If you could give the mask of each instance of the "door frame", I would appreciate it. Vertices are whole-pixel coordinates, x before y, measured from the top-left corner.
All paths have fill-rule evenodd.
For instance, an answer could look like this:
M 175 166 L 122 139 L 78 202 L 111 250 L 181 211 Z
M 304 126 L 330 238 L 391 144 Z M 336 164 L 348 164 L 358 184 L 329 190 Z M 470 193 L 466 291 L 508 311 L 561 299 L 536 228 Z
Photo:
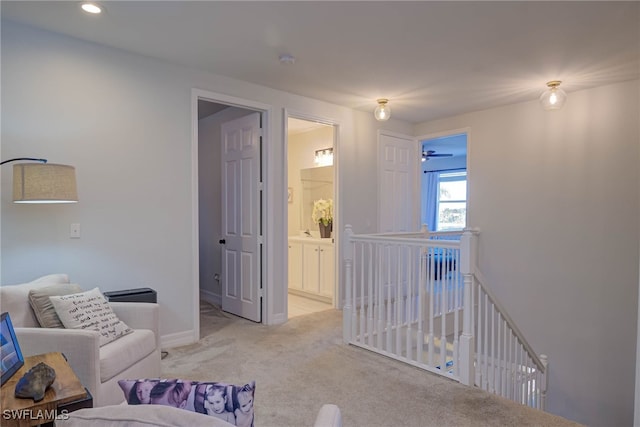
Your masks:
M 462 134 L 466 134 L 466 161 L 467 183 L 467 213 L 466 220 L 467 228 L 472 222 L 468 219 L 470 218 L 471 206 L 469 202 L 469 188 L 470 176 L 472 176 L 470 165 L 471 147 L 471 127 L 462 127 L 453 129 L 425 134 L 416 137 L 420 151 L 422 148 L 422 141 L 430 139 L 433 139 Z M 418 173 L 418 179 L 417 183 L 418 193 L 418 198 L 419 202 L 416 207 L 417 218 L 420 220 L 421 216 L 422 192 L 421 177 L 421 173 Z M 418 162 L 421 162 L 421 153 L 418 158 Z M 417 164 L 418 168 L 420 168 L 420 163 Z M 419 223 L 419 227 L 423 226 Z
M 341 124 L 338 120 L 310 114 L 295 110 L 285 108 L 283 116 L 284 158 L 284 164 L 289 165 L 288 153 L 289 149 L 288 144 L 288 119 L 292 118 L 319 123 L 333 127 L 334 183 L 334 217 L 333 228 L 334 250 L 334 290 L 332 300 L 332 306 L 340 310 L 343 299 L 341 295 L 340 276 L 341 266 L 340 262 L 341 256 L 340 236 L 341 232 L 340 187 L 339 183 L 340 175 L 340 169 L 339 165 L 340 153 L 339 135 Z M 288 288 L 288 256 L 285 256 L 282 267 L 285 274 L 285 282 Z M 288 167 L 284 167 L 284 179 L 282 191 L 286 193 L 288 185 Z M 283 202 L 283 211 L 286 216 L 286 220 L 285 224 L 288 224 L 288 212 L 287 199 L 285 198 Z M 287 249 L 288 235 L 288 227 L 283 230 L 285 244 L 284 253 L 288 253 Z M 288 321 L 288 307 L 285 303 L 286 318 Z M 286 291 L 285 295 L 288 301 L 288 294 Z
M 262 119 L 262 156 L 261 160 L 262 176 L 262 190 L 263 198 L 261 218 L 261 225 L 263 232 L 263 251 L 268 253 L 268 249 L 270 231 L 266 213 L 271 202 L 268 192 L 269 173 L 268 150 L 272 136 L 270 122 L 272 115 L 272 105 L 201 89 L 191 88 L 191 164 L 192 234 L 192 284 L 193 330 L 192 342 L 197 342 L 200 338 L 200 325 L 199 306 L 200 300 L 199 255 L 199 239 L 198 154 L 198 99 L 221 104 L 251 110 L 261 113 Z M 268 260 L 262 256 L 261 270 L 263 285 L 263 292 L 261 304 L 262 308 L 262 323 L 267 324 L 269 319 L 268 300 L 271 295 L 271 282 L 268 275 Z

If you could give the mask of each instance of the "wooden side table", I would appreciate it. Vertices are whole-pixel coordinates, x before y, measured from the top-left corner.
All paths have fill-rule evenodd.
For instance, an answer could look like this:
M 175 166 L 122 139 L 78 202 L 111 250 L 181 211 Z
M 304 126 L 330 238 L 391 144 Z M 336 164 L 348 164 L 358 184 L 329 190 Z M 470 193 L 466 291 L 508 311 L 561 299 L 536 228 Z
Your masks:
M 81 383 L 75 374 L 62 353 L 48 353 L 40 355 L 25 357 L 24 364 L 2 387 L 0 392 L 2 413 L 0 415 L 0 425 L 5 426 L 31 426 L 43 424 L 52 425 L 56 417 L 64 417 L 69 412 L 79 409 L 93 407 L 93 399 L 89 392 Z M 27 371 L 40 362 L 44 362 L 55 370 L 56 378 L 52 385 L 46 390 L 45 397 L 40 401 L 35 403 L 33 399 L 15 398 L 15 387 L 18 381 Z

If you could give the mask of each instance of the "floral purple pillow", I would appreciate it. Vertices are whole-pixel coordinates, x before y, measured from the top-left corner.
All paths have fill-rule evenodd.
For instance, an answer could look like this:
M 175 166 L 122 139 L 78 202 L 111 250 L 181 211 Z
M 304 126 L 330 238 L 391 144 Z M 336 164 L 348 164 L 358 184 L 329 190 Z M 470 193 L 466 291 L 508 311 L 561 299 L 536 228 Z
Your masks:
M 185 381 L 178 379 L 139 379 L 137 380 L 120 380 L 119 384 L 129 405 L 146 404 L 155 404 L 171 406 L 216 417 L 239 427 L 254 427 L 254 407 L 255 381 L 242 385 L 234 385 L 216 382 Z

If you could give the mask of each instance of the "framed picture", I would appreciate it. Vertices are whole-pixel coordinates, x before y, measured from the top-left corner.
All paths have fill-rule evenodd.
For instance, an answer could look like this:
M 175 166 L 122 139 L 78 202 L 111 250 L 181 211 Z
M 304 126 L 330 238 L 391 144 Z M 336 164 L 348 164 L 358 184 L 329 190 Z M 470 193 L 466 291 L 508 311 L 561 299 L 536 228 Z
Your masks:
M 288 187 L 288 203 L 293 203 L 293 187 Z
M 0 323 L 0 362 L 1 384 L 4 384 L 19 368 L 23 366 L 24 362 L 22 353 L 15 335 L 15 332 L 8 313 L 6 312 L 1 314 Z

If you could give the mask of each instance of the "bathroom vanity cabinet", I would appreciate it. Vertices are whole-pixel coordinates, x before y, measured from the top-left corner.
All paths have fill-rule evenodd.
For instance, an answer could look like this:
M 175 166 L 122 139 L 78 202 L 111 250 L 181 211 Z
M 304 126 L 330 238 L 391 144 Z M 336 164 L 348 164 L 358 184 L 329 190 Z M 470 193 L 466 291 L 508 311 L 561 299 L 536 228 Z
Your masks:
M 289 277 L 289 291 L 332 303 L 335 279 L 335 263 L 333 239 L 326 239 L 307 237 L 289 237 L 288 243 Z

